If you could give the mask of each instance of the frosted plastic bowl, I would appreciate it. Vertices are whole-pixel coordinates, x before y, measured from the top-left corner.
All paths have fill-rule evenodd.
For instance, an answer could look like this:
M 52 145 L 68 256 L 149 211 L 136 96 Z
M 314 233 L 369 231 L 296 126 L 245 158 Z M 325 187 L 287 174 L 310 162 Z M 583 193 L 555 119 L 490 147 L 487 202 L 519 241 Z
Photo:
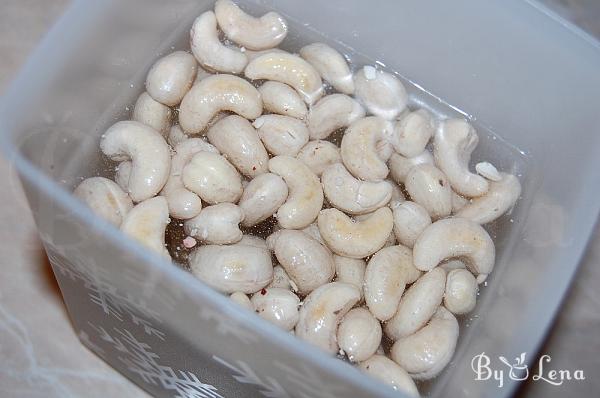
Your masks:
M 192 19 L 213 5 L 211 1 L 191 0 L 76 1 L 49 34 L 4 97 L 0 106 L 1 145 L 16 166 L 75 328 L 83 343 L 130 379 L 155 396 L 207 397 L 264 395 L 270 397 L 398 396 L 392 389 L 370 379 L 351 366 L 326 355 L 231 303 L 183 270 L 152 255 L 93 214 L 69 194 L 81 176 L 89 176 L 106 167 L 97 149 L 101 133 L 111 124 L 127 117 L 126 108 L 140 92 L 147 70 L 159 54 L 185 47 Z M 524 351 L 532 361 L 570 282 L 589 237 L 600 206 L 600 126 L 598 94 L 600 90 L 600 53 L 598 43 L 533 3 L 524 1 L 483 2 L 472 0 L 422 2 L 418 1 L 241 1 L 251 11 L 275 8 L 290 18 L 293 31 L 285 45 L 291 49 L 312 38 L 322 39 L 347 52 L 351 47 L 359 65 L 363 56 L 381 61 L 417 85 L 410 88 L 412 103 L 426 106 L 441 115 L 470 115 L 481 133 L 481 145 L 475 157 L 488 158 L 503 169 L 521 174 L 524 195 L 513 213 L 494 226 L 498 243 L 497 265 L 470 319 L 463 320 L 457 353 L 446 372 L 422 388 L 432 396 L 508 396 L 517 383 L 509 379 L 501 389 L 493 382 L 476 381 L 470 365 L 474 355 L 484 352 L 492 358 L 502 355 L 512 359 Z

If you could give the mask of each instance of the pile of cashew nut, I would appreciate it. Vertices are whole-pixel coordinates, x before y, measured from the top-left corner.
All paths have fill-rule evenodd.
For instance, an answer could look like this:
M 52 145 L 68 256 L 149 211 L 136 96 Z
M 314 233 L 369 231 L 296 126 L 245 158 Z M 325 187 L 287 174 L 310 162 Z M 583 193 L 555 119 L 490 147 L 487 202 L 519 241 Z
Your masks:
M 131 120 L 117 122 L 102 135 L 99 145 L 103 154 L 118 164 L 114 178 L 92 177 L 84 180 L 73 192 L 94 211 L 146 247 L 169 259 L 174 248 L 165 245 L 165 230 L 171 222 L 183 227 L 190 271 L 199 279 L 270 322 L 331 354 L 340 354 L 374 377 L 415 396 L 419 394 L 413 380 L 428 380 L 439 374 L 453 356 L 459 332 L 457 317 L 471 312 L 477 303 L 478 287 L 494 269 L 495 245 L 483 226 L 511 210 L 520 195 L 521 187 L 515 175 L 503 173 L 486 161 L 470 167 L 470 157 L 479 140 L 476 130 L 464 119 L 437 119 L 425 109 L 409 109 L 407 91 L 395 75 L 369 65 L 355 70 L 338 51 L 324 43 L 308 44 L 296 54 L 277 48 L 287 35 L 288 25 L 280 15 L 272 11 L 258 18 L 248 15 L 230 0 L 217 0 L 214 10 L 199 15 L 191 30 L 191 53 L 178 50 L 158 60 L 148 72 L 145 92 L 138 97 Z M 268 237 L 251 233 L 258 225 L 272 225 Z M 333 143 L 336 135 L 342 139 L 339 146 Z

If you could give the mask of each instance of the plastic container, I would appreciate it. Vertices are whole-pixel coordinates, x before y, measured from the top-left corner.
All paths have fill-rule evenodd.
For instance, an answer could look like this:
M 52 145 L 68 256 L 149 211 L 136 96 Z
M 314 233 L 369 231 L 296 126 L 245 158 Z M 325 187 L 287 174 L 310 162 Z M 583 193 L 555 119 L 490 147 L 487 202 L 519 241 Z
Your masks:
M 101 133 L 111 124 L 128 116 L 126 108 L 140 92 L 148 69 L 159 54 L 186 47 L 188 29 L 196 16 L 213 5 L 209 0 L 76 1 L 47 37 L 2 100 L 0 115 L 2 146 L 17 168 L 74 325 L 83 343 L 126 376 L 156 397 L 197 397 L 254 396 L 280 397 L 399 396 L 393 390 L 368 378 L 348 364 L 328 356 L 240 308 L 184 271 L 152 255 L 93 214 L 69 194 L 82 176 L 90 176 L 106 169 L 97 147 Z M 471 367 L 472 358 L 483 351 L 495 361 L 500 354 L 511 359 L 526 351 L 526 362 L 532 361 L 570 282 L 589 237 L 600 206 L 600 127 L 598 95 L 600 88 L 600 52 L 598 43 L 534 3 L 514 0 L 494 3 L 462 0 L 450 2 L 384 1 L 373 3 L 354 0 L 241 1 L 250 10 L 278 9 L 292 21 L 289 49 L 316 36 L 347 52 L 351 48 L 359 65 L 363 56 L 380 61 L 418 85 L 411 88 L 411 100 L 444 115 L 465 113 L 477 126 L 483 139 L 478 154 L 502 167 L 522 174 L 523 196 L 513 214 L 499 222 L 497 265 L 470 318 L 463 320 L 457 353 L 447 371 L 422 389 L 432 396 L 508 396 L 517 382 L 508 378 L 500 389 L 495 381 L 477 381 Z

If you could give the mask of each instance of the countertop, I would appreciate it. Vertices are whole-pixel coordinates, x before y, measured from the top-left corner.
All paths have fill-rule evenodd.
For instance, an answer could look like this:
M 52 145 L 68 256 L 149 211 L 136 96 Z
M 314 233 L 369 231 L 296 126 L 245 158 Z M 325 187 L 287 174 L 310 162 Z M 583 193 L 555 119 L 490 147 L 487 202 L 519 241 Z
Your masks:
M 17 397 L 145 397 L 149 396 L 120 375 L 80 344 L 70 324 L 58 287 L 44 251 L 37 236 L 36 229 L 19 182 L 10 164 L 0 158 L 0 219 L 4 220 L 0 233 L 0 397 Z M 551 367 L 555 369 L 583 369 L 586 381 L 566 382 L 560 387 L 542 381 L 525 383 L 519 391 L 519 395 L 539 397 L 578 396 L 597 396 L 600 385 L 600 301 L 600 227 L 597 226 L 569 294 L 541 351 L 552 358 Z M 0 5 L 0 95 L 38 42 L 68 4 L 68 0 L 1 0 Z M 600 38 L 600 3 L 595 0 L 544 0 L 545 3 L 595 36 Z

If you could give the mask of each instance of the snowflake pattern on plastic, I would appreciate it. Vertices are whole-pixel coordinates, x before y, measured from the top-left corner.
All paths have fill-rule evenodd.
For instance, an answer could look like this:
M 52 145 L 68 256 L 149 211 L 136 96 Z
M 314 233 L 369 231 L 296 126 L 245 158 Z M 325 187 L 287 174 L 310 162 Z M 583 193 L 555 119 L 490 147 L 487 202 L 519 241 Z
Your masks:
M 218 333 L 225 336 L 231 336 L 246 344 L 256 342 L 258 339 L 258 335 L 249 330 L 243 325 L 233 319 L 233 318 L 219 312 L 214 309 L 205 306 L 200 309 L 199 314 L 200 318 L 205 321 L 208 321 L 215 324 L 215 327 Z
M 164 332 L 153 325 L 162 323 L 158 313 L 149 306 L 146 301 L 127 293 L 119 292 L 111 282 L 111 277 L 103 267 L 97 265 L 93 258 L 80 256 L 78 250 L 67 250 L 57 245 L 53 245 L 49 240 L 44 240 L 47 249 L 46 251 L 50 262 L 59 272 L 72 280 L 80 280 L 89 293 L 90 301 L 100 307 L 104 313 L 115 318 L 121 322 L 126 316 L 136 325 L 141 327 L 146 333 L 164 340 Z M 166 306 L 173 308 L 176 302 L 174 298 L 169 297 L 163 292 L 160 298 Z M 135 283 L 134 278 L 127 278 L 130 282 Z
M 101 326 L 96 326 L 88 322 L 91 327 L 98 333 L 98 337 L 103 341 L 109 343 L 117 353 L 117 357 L 129 370 L 135 374 L 145 383 L 150 385 L 159 386 L 166 390 L 174 392 L 173 398 L 223 398 L 218 392 L 217 387 L 201 382 L 195 374 L 189 371 L 181 370 L 175 370 L 169 366 L 163 365 L 159 362 L 160 358 L 147 343 L 140 341 L 129 331 L 113 328 L 115 333 L 111 334 Z
M 256 386 L 259 388 L 259 392 L 264 396 L 268 398 L 291 398 L 287 391 L 273 378 L 268 376 L 261 379 L 252 369 L 248 364 L 240 360 L 235 361 L 235 365 L 230 363 L 215 355 L 212 356 L 214 360 L 234 372 L 233 378 L 238 382 L 244 384 L 251 384 Z

